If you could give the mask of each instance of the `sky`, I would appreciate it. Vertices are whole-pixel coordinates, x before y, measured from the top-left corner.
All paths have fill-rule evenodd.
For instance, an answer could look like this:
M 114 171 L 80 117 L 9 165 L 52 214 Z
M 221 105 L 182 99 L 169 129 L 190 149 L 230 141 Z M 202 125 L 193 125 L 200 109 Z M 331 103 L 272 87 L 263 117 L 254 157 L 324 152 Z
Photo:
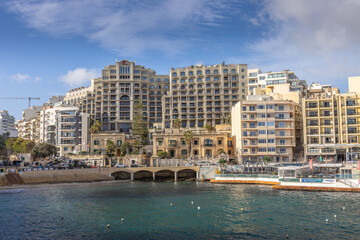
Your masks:
M 41 97 L 40 101 L 34 99 L 31 105 L 41 105 L 54 95 L 64 95 L 70 89 L 81 86 L 90 86 L 90 78 L 101 77 L 101 69 L 117 60 L 127 59 L 136 63 L 153 69 L 159 74 L 169 74 L 169 69 L 198 64 L 212 65 L 221 63 L 248 64 L 248 68 L 259 68 L 264 72 L 291 69 L 301 79 L 307 80 L 308 84 L 315 82 L 337 86 L 344 93 L 347 89 L 347 76 L 360 76 L 360 1 L 355 0 L 181 0 L 16 0 L 2 0 L 0 6 L 0 97 Z M 0 110 L 7 110 L 19 120 L 23 109 L 27 108 L 28 100 L 8 100 L 0 99 Z

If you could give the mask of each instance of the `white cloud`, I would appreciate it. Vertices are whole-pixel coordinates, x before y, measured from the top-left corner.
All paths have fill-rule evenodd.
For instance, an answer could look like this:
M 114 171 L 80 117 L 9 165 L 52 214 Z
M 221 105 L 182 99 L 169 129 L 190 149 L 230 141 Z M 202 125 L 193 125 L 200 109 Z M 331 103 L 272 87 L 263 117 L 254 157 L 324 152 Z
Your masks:
M 291 69 L 296 71 L 300 78 L 306 79 L 309 83 L 318 81 L 322 83 L 330 82 L 335 85 L 340 86 L 343 90 L 347 88 L 346 76 L 356 75 L 360 75 L 360 48 L 358 44 L 360 41 L 360 13 L 360 1 L 352 0 L 344 0 L 340 1 L 334 0 L 265 0 L 256 20 L 249 21 L 254 23 L 254 27 L 260 23 L 267 28 L 261 40 L 250 46 L 255 53 L 253 58 L 249 58 L 248 62 L 255 64 L 266 70 L 276 70 Z
M 11 79 L 17 82 L 25 82 L 31 78 L 28 74 L 22 74 L 18 73 L 13 75 L 12 74 Z
M 33 82 L 35 83 L 41 81 L 41 77 L 33 77 L 27 74 L 16 73 L 16 74 L 10 76 L 10 80 L 14 81 L 12 82 L 22 83 L 29 82 Z
M 91 79 L 98 77 L 99 75 L 98 71 L 94 69 L 78 68 L 76 68 L 76 69 L 68 71 L 67 74 L 59 77 L 59 80 L 73 87 L 76 86 L 76 87 L 80 86 L 84 84 L 89 84 Z
M 123 0 L 119 1 L 107 0 L 82 0 L 78 1 L 68 0 L 54 0 L 50 1 L 42 0 L 11 0 L 7 5 L 8 9 L 29 27 L 56 37 L 66 37 L 74 35 L 82 36 L 101 45 L 105 48 L 128 56 L 141 53 L 147 50 L 159 50 L 168 53 L 173 53 L 179 51 L 190 44 L 191 40 L 197 34 L 200 27 L 206 25 L 215 25 L 225 18 L 231 6 L 231 2 L 215 0 L 165 0 L 144 0 L 138 1 Z

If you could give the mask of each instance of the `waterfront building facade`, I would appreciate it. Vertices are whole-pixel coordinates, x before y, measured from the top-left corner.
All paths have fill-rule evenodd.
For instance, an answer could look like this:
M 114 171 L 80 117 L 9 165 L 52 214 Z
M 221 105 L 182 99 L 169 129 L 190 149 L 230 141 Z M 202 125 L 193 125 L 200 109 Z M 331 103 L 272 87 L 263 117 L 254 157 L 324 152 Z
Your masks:
M 0 112 L 0 135 L 4 136 L 13 137 L 17 137 L 18 133 L 15 127 L 15 120 L 14 116 L 10 115 L 8 111 L 7 110 L 3 110 L 1 111 Z
M 178 118 L 181 120 L 181 124 L 183 128 L 201 128 L 208 124 L 213 126 L 221 124 L 224 117 L 231 114 L 231 106 L 235 105 L 238 101 L 245 100 L 247 93 L 247 64 L 235 64 L 227 65 L 221 64 L 209 66 L 199 65 L 182 68 L 171 69 L 170 74 L 170 89 L 168 94 L 164 97 L 163 106 L 164 110 L 163 115 L 163 128 L 172 128 L 174 120 Z
M 87 114 L 80 112 L 78 107 L 59 102 L 49 107 L 45 107 L 40 113 L 40 142 L 46 142 L 57 146 L 59 156 L 63 156 L 66 154 L 77 154 L 83 151 L 89 151 L 88 143 L 89 139 L 89 119 Z
M 123 133 L 114 133 L 104 132 L 101 132 L 97 133 L 91 134 L 90 149 L 90 153 L 93 154 L 99 154 L 103 155 L 106 154 L 107 142 L 112 141 L 116 147 L 120 147 L 123 143 L 133 143 L 134 140 L 133 140 L 129 134 Z M 115 155 L 119 157 L 121 154 L 119 150 L 120 149 L 116 149 Z
M 359 159 L 360 149 L 360 130 L 359 126 L 360 120 L 360 89 L 359 85 L 360 77 L 349 77 L 349 87 L 351 86 L 351 92 L 345 93 L 339 93 L 338 89 L 328 87 L 320 89 L 315 95 L 314 91 L 308 98 L 303 99 L 304 139 L 305 155 L 305 160 L 313 159 L 314 161 L 335 162 L 341 162 L 347 160 Z
M 261 162 L 267 157 L 269 161 L 278 162 L 290 162 L 296 160 L 301 157 L 302 151 L 301 114 L 300 104 L 294 102 L 290 100 L 274 100 L 272 96 L 253 95 L 249 95 L 247 101 L 242 102 L 235 105 L 232 110 L 232 133 L 236 140 L 236 152 L 239 157 L 239 162 Z
M 159 151 L 163 151 L 169 153 L 169 158 L 182 159 L 190 158 L 194 160 L 208 159 L 211 160 L 216 159 L 217 161 L 221 154 L 225 154 L 229 160 L 236 160 L 235 149 L 235 141 L 231 134 L 231 126 L 227 125 L 216 125 L 215 130 L 210 132 L 203 128 L 190 129 L 193 135 L 191 142 L 191 147 L 187 144 L 184 138 L 184 132 L 188 129 L 153 129 L 153 159 L 156 158 Z M 191 152 L 189 153 L 189 148 Z

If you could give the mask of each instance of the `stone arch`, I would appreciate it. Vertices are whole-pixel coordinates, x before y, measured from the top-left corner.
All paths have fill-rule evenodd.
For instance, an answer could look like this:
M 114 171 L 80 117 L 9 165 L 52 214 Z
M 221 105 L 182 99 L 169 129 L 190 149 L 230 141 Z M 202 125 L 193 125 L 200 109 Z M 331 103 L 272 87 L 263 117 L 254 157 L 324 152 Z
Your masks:
M 116 178 L 114 179 L 116 180 L 131 180 L 131 173 L 127 171 L 117 171 L 115 172 L 114 172 L 110 175 Z
M 175 172 L 171 170 L 162 169 L 164 170 L 160 170 L 155 173 L 155 181 L 174 181 L 175 177 Z
M 140 170 L 135 172 L 134 173 L 134 180 L 145 181 L 152 181 L 153 179 L 153 173 L 150 171 L 144 170 Z
M 191 169 L 182 169 L 177 172 L 177 180 L 180 181 L 195 181 L 196 179 L 197 172 L 195 170 Z
M 121 97 L 120 100 L 130 100 L 129 96 L 125 95 Z

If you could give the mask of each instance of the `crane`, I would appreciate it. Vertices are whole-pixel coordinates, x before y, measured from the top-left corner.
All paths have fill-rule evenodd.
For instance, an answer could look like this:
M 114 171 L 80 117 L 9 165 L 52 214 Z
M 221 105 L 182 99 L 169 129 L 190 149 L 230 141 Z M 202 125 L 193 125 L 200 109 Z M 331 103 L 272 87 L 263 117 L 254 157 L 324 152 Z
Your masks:
M 40 97 L 25 97 L 27 98 L 23 97 L 11 97 L 13 98 L 7 97 L 9 98 L 0 98 L 1 99 L 13 99 L 17 100 L 22 99 L 27 99 L 28 101 L 28 105 L 29 109 L 31 105 L 31 100 L 36 100 L 34 99 L 40 100 Z

